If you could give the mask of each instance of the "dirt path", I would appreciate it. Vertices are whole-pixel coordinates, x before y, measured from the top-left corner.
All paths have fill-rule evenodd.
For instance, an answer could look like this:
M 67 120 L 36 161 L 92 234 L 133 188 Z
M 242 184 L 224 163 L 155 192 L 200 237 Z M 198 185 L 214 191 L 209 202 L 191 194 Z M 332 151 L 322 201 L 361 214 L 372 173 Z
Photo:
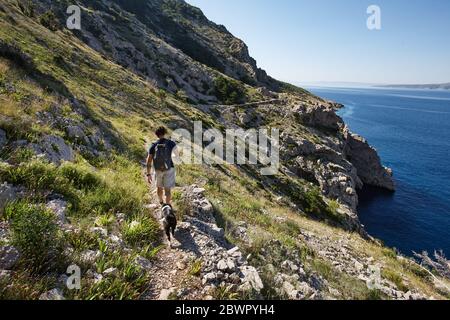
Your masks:
M 176 239 L 172 239 L 172 249 L 163 231 L 160 206 L 157 200 L 156 193 L 153 193 L 154 202 L 148 205 L 152 212 L 154 218 L 160 223 L 161 229 L 161 237 L 163 240 L 163 247 L 158 253 L 150 270 L 152 277 L 152 282 L 150 291 L 146 298 L 150 300 L 185 299 L 202 299 L 204 295 L 202 293 L 201 279 L 194 274 L 190 273 L 192 265 L 195 260 L 195 255 L 185 250 L 181 243 L 190 241 L 185 235 L 189 231 L 185 229 L 183 223 L 179 221 L 178 228 L 176 232 Z
M 212 299 L 217 296 L 217 292 L 225 292 L 230 296 L 236 293 L 251 294 L 258 296 L 263 286 L 258 272 L 254 267 L 250 266 L 240 250 L 226 240 L 224 230 L 218 227 L 214 215 L 214 208 L 204 195 L 205 190 L 194 185 L 179 189 L 191 207 L 188 212 L 179 223 L 171 249 L 164 235 L 165 246 L 157 255 L 150 270 L 152 281 L 147 299 L 158 299 L 197 300 Z M 155 218 L 160 221 L 161 216 L 159 204 L 153 203 L 149 205 Z M 220 298 L 227 298 L 227 296 L 220 296 Z

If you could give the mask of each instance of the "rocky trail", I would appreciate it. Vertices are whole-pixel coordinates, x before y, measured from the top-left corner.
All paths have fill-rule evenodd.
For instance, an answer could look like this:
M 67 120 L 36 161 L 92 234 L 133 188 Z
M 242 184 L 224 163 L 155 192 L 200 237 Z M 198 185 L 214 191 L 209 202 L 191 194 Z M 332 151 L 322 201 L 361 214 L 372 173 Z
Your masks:
M 214 216 L 214 208 L 204 195 L 205 190 L 194 185 L 179 190 L 183 193 L 184 201 L 190 204 L 190 214 L 179 218 L 177 230 L 171 248 L 164 235 L 165 247 L 159 251 L 149 272 L 152 276 L 152 284 L 146 299 L 158 300 L 177 299 L 201 299 L 205 300 L 219 298 L 232 299 L 237 293 L 258 295 L 263 286 L 257 270 L 249 265 L 238 247 L 234 247 L 226 241 L 223 230 L 217 226 Z M 155 218 L 161 223 L 161 213 L 159 204 L 153 203 L 148 206 L 152 211 Z

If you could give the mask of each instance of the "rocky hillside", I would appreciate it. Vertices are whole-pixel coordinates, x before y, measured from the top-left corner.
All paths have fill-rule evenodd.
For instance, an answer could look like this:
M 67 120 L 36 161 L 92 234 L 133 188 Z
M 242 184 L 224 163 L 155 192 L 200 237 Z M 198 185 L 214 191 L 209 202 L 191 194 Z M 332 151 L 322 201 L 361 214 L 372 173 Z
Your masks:
M 73 1 L 28 0 L 0 1 L 0 299 L 242 299 L 265 298 L 304 299 L 408 299 L 449 298 L 447 279 L 386 247 L 366 233 L 357 216 L 358 192 L 364 184 L 395 190 L 391 169 L 384 168 L 376 151 L 362 138 L 350 132 L 336 112 L 340 105 L 314 96 L 302 89 L 273 79 L 259 68 L 243 42 L 206 18 L 201 11 L 180 0 L 123 1 L 119 0 L 75 0 L 82 10 L 82 30 L 69 31 L 65 26 L 66 10 Z M 179 167 L 175 203 L 181 226 L 176 235 L 176 246 L 169 248 L 161 235 L 158 209 L 142 175 L 145 148 L 154 128 L 162 124 L 170 128 L 192 129 L 194 121 L 202 121 L 205 128 L 280 128 L 281 168 L 275 176 L 261 176 L 258 167 L 246 165 L 183 165 Z M 70 264 L 81 267 L 81 288 L 73 291 L 65 285 Z M 167 271 L 167 266 L 178 266 L 175 270 Z

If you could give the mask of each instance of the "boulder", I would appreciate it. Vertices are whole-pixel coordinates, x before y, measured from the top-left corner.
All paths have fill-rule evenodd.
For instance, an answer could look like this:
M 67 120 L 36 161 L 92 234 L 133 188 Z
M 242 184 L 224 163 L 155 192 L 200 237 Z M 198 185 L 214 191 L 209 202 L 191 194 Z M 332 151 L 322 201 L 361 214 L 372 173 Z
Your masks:
M 2 214 L 5 208 L 8 203 L 14 201 L 18 198 L 17 189 L 5 182 L 6 183 L 1 184 L 0 187 L 0 214 Z
M 135 264 L 137 265 L 144 270 L 148 271 L 149 270 L 152 268 L 152 263 L 147 259 L 143 257 L 139 256 L 135 258 Z
M 165 289 L 161 290 L 158 300 L 167 300 L 175 293 L 176 289 L 175 288 L 171 288 L 169 289 Z
M 62 226 L 63 225 L 67 222 L 66 220 L 66 216 L 68 208 L 68 204 L 66 201 L 60 200 L 53 200 L 49 202 L 48 202 L 46 206 L 46 207 L 54 213 L 56 217 L 58 225 Z
M 66 144 L 63 138 L 56 136 L 48 135 L 43 137 L 42 141 L 38 144 L 31 144 L 31 148 L 35 151 L 36 154 L 44 156 L 46 159 L 55 164 L 58 165 L 65 161 L 74 161 L 75 157 L 74 152 L 71 147 Z
M 16 248 L 12 246 L 7 245 L 5 246 L 0 246 L 0 269 L 5 270 L 10 270 L 16 265 L 19 260 L 21 256 L 19 252 Z
M 254 267 L 250 266 L 244 266 L 240 268 L 241 272 L 243 275 L 243 282 L 247 282 L 251 284 L 252 288 L 257 291 L 261 291 L 264 287 L 263 283 L 260 277 L 258 272 Z
M 65 299 L 61 290 L 59 289 L 54 289 L 42 294 L 39 298 L 39 300 L 65 300 Z
M 83 252 L 82 252 L 80 257 L 82 262 L 88 264 L 92 264 L 102 255 L 100 251 L 87 250 Z
M 119 270 L 116 268 L 109 268 L 103 272 L 103 276 L 108 277 L 114 277 L 118 275 L 119 274 Z

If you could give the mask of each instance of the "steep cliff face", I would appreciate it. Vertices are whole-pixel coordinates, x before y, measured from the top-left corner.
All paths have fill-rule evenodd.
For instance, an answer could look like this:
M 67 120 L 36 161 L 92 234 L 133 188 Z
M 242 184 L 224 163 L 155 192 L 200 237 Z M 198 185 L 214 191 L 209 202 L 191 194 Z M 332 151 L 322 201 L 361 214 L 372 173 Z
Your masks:
M 258 68 L 254 59 L 250 57 L 247 46 L 241 40 L 236 38 L 223 27 L 210 22 L 199 9 L 190 6 L 182 0 L 133 1 L 109 0 L 94 1 L 90 0 L 77 1 L 83 8 L 83 28 L 75 34 L 87 44 L 110 59 L 152 81 L 156 82 L 158 86 L 198 102 L 216 102 L 215 81 L 219 73 L 221 73 L 250 85 L 263 86 L 278 89 L 282 84 L 272 79 L 262 70 Z M 64 24 L 65 10 L 64 6 L 56 6 L 50 1 L 33 1 L 39 13 L 51 11 L 55 12 L 60 26 Z

